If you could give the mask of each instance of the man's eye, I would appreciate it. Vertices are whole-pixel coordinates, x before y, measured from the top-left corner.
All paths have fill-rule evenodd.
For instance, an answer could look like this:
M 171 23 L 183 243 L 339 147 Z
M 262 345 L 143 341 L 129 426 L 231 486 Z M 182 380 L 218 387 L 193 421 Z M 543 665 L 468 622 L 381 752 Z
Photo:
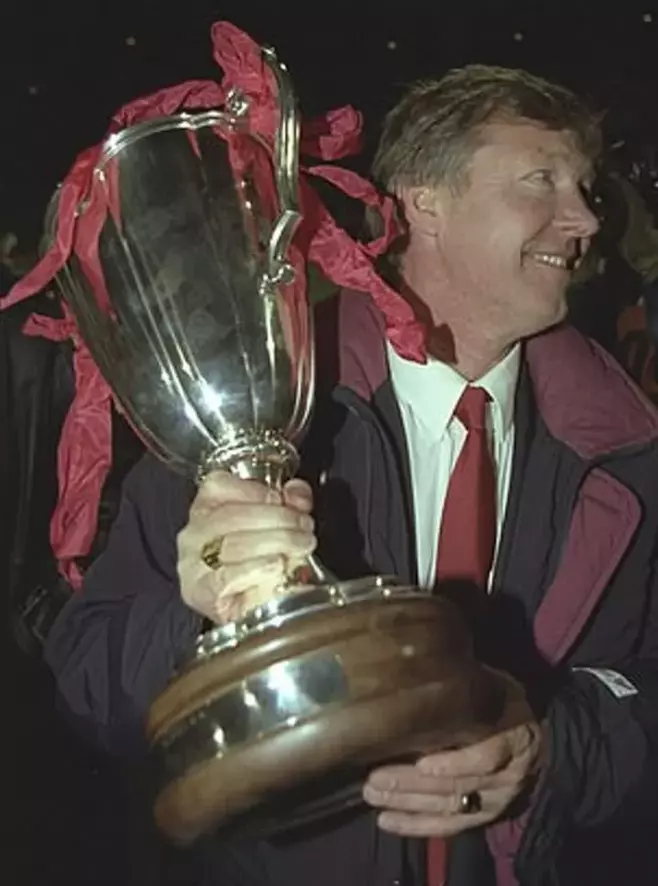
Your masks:
M 532 172 L 528 177 L 531 182 L 543 185 L 553 185 L 554 181 L 554 178 L 552 170 L 546 169 L 540 169 Z

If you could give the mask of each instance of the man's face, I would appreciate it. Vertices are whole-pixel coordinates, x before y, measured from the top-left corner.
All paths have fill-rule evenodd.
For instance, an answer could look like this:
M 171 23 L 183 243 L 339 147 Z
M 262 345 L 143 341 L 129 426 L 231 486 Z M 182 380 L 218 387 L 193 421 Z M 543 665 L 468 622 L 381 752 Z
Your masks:
M 551 131 L 528 121 L 492 123 L 486 126 L 470 162 L 467 182 L 457 194 L 442 186 L 430 195 L 436 214 L 433 243 L 441 275 L 467 310 L 512 339 L 530 335 L 561 321 L 566 313 L 565 292 L 574 266 L 586 250 L 599 224 L 583 199 L 583 189 L 587 188 L 591 171 L 588 161 L 579 154 L 570 133 Z M 434 313 L 440 315 L 440 305 L 436 304 Z

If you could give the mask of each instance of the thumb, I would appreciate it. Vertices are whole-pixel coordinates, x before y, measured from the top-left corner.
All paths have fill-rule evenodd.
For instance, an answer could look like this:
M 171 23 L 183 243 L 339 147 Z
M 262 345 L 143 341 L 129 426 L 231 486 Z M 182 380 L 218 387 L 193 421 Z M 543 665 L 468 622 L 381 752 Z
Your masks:
M 313 508 L 313 494 L 310 485 L 305 481 L 298 478 L 294 478 L 286 483 L 283 488 L 283 503 L 303 513 L 309 514 Z

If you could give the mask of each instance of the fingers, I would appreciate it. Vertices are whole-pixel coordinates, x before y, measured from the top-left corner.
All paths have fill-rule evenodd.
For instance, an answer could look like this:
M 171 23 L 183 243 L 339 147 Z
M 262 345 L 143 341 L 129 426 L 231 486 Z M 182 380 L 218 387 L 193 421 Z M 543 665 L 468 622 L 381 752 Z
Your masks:
M 415 801 L 411 796 L 397 807 L 385 806 L 378 820 L 381 827 L 408 836 L 449 836 L 467 828 L 480 826 L 491 821 L 500 814 L 500 810 L 506 807 L 512 799 L 507 791 L 501 788 L 479 792 L 481 807 L 477 812 L 464 813 L 461 807 L 462 799 L 461 794 L 451 798 L 442 798 L 442 802 L 427 795 L 419 795 Z
M 280 493 L 256 481 L 244 480 L 224 471 L 215 471 L 208 475 L 200 485 L 190 512 L 191 514 L 200 510 L 213 509 L 219 505 L 231 502 L 261 504 L 277 504 L 281 502 Z
M 297 558 L 310 554 L 314 550 L 316 543 L 315 537 L 311 531 L 290 528 L 280 529 L 271 528 L 263 531 L 248 530 L 242 531 L 234 531 L 224 536 L 221 548 L 221 558 L 223 563 L 227 565 L 239 564 L 243 563 L 248 564 L 252 558 L 266 558 L 278 556 Z
M 178 537 L 179 566 L 189 560 L 198 560 L 205 546 L 221 539 L 220 560 L 226 564 L 279 555 L 298 560 L 309 554 L 315 548 L 314 522 L 309 513 L 312 503 L 310 487 L 301 481 L 292 481 L 286 488 L 286 497 L 298 507 L 281 505 L 281 496 L 262 484 L 237 478 L 223 472 L 214 472 L 203 483 L 191 508 L 189 521 Z
M 436 837 L 451 837 L 468 830 L 484 826 L 498 817 L 498 812 L 492 812 L 487 810 L 485 803 L 490 801 L 492 808 L 499 809 L 501 805 L 501 799 L 491 796 L 483 800 L 483 810 L 477 813 L 465 814 L 444 813 L 440 814 L 425 813 L 383 812 L 378 817 L 378 825 L 382 830 L 405 837 L 417 837 L 421 838 Z
M 363 794 L 365 800 L 373 807 L 382 811 L 378 818 L 378 825 L 384 830 L 410 837 L 452 836 L 465 830 L 484 825 L 498 818 L 520 792 L 522 785 L 511 779 L 496 783 L 492 782 L 490 786 L 476 785 L 476 781 L 464 783 L 470 790 L 457 790 L 453 793 L 432 793 L 426 790 L 419 792 L 378 791 L 369 783 L 365 786 Z M 477 790 L 481 806 L 477 811 L 466 813 L 462 811 L 462 797 Z
M 312 536 L 314 522 L 311 516 L 280 505 L 241 503 L 226 503 L 206 513 L 200 513 L 198 509 L 191 515 L 189 524 L 179 537 L 179 553 L 184 553 L 186 547 L 193 546 L 197 552 L 207 544 L 219 538 L 224 538 L 221 554 L 223 562 L 233 562 L 240 558 L 230 552 L 234 548 L 244 551 L 244 536 L 277 532 L 280 539 L 286 538 L 295 549 L 308 545 L 308 536 Z M 247 556 L 266 556 L 270 553 L 284 552 L 286 541 L 283 541 L 283 549 L 270 552 L 257 550 L 247 551 Z M 232 541 L 236 535 L 236 544 L 229 543 L 229 536 Z M 306 536 L 306 540 L 302 540 L 300 536 Z
M 496 777 L 507 771 L 513 774 L 520 768 L 528 765 L 528 758 L 537 756 L 535 745 L 541 737 L 539 728 L 537 724 L 525 723 L 467 747 L 426 756 L 418 760 L 417 767 L 420 772 L 432 778 L 463 784 L 470 776 L 488 783 L 487 777 Z
M 371 806 L 389 811 L 438 814 L 445 815 L 457 815 L 460 811 L 460 793 L 442 792 L 430 792 L 424 785 L 422 790 L 417 792 L 411 791 L 382 790 L 377 788 L 369 781 L 365 786 L 363 792 L 364 798 Z
M 298 478 L 294 478 L 286 483 L 281 493 L 256 481 L 244 480 L 224 471 L 215 471 L 208 475 L 200 486 L 192 508 L 197 510 L 211 508 L 230 502 L 261 504 L 279 504 L 284 503 L 305 513 L 310 513 L 313 504 L 312 491 L 308 483 Z
M 209 570 L 201 564 L 198 569 L 198 575 L 181 588 L 185 602 L 197 611 L 217 624 L 221 624 L 240 618 L 248 611 L 262 604 L 272 597 L 285 580 L 286 566 L 284 557 L 278 556 L 253 558 L 246 563 L 223 565 L 216 571 Z
M 526 723 L 469 747 L 426 756 L 413 765 L 405 765 L 382 767 L 371 774 L 363 790 L 364 798 L 373 808 L 383 810 L 378 821 L 382 829 L 409 837 L 451 836 L 469 828 L 477 827 L 497 819 L 519 795 L 533 784 L 542 750 L 542 735 L 540 725 Z M 461 807 L 462 797 L 476 792 L 482 805 L 476 812 L 464 813 Z
M 392 797 L 401 794 L 428 795 L 454 799 L 468 793 L 514 784 L 518 779 L 518 773 L 512 765 L 497 772 L 482 776 L 478 775 L 458 776 L 447 775 L 441 776 L 428 775 L 417 766 L 383 768 L 372 773 L 369 778 L 366 786 L 380 796 Z
M 509 764 L 514 753 L 514 749 L 511 745 L 507 733 L 502 733 L 466 747 L 427 756 L 418 761 L 418 767 L 421 772 L 430 776 L 440 777 L 445 776 L 455 779 L 461 776 L 485 776 L 497 772 Z
M 373 808 L 383 810 L 378 818 L 378 824 L 383 830 L 411 837 L 452 836 L 465 830 L 484 825 L 496 819 L 518 793 L 513 785 L 500 785 L 478 791 L 481 806 L 476 812 L 464 813 L 462 809 L 462 799 L 464 792 L 448 794 L 377 792 L 367 785 L 364 791 L 364 798 Z
M 529 777 L 524 766 L 513 764 L 500 772 L 487 776 L 466 776 L 458 778 L 433 778 L 416 771 L 398 780 L 378 772 L 371 775 L 364 788 L 364 797 L 373 806 L 404 811 L 429 812 L 452 814 L 459 812 L 460 797 L 472 793 L 514 796 L 522 790 Z
M 287 483 L 284 487 L 283 492 L 283 502 L 290 507 L 294 508 L 306 514 L 311 513 L 313 506 L 313 499 L 311 487 L 305 481 L 295 478 Z
M 242 479 L 225 472 L 217 471 L 208 476 L 201 485 L 191 507 L 189 521 L 178 537 L 178 573 L 182 598 L 188 606 L 218 623 L 233 619 L 268 600 L 281 588 L 293 564 L 302 562 L 315 549 L 314 521 L 310 514 L 312 507 L 312 494 L 309 485 L 300 480 L 291 480 L 280 494 L 261 483 Z M 207 545 L 217 546 L 217 568 L 213 569 L 204 561 L 203 552 Z

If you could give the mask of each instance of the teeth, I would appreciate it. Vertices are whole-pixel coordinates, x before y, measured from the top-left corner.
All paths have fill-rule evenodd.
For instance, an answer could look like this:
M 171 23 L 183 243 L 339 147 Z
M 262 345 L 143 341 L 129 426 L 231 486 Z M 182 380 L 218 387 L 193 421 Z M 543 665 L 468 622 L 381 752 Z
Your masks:
M 563 256 L 549 253 L 533 253 L 533 259 L 540 263 L 566 270 L 569 266 L 569 260 Z

